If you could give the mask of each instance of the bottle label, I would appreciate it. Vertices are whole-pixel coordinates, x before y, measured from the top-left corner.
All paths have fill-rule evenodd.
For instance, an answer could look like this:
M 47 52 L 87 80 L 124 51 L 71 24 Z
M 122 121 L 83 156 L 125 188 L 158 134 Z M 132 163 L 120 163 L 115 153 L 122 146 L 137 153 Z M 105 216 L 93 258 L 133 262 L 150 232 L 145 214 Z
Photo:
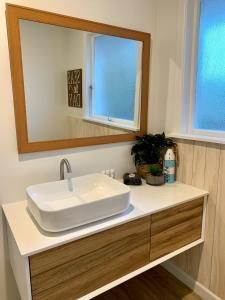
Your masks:
M 174 167 L 172 168 L 165 168 L 165 172 L 168 174 L 175 174 L 175 168 Z
M 175 168 L 175 160 L 165 160 L 164 165 L 166 168 Z

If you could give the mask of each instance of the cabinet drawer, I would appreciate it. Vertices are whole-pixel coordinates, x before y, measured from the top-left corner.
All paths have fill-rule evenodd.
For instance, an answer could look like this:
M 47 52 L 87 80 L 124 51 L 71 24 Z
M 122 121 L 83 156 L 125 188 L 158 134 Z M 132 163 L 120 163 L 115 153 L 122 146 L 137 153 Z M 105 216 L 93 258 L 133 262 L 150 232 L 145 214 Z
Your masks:
M 86 294 L 144 265 L 149 263 L 150 239 L 150 217 L 146 217 L 116 227 L 77 241 L 34 255 L 29 258 L 31 275 L 32 295 L 34 300 L 73 300 Z
M 158 213 L 152 215 L 151 232 L 151 240 L 150 261 L 153 261 L 190 243 L 200 238 L 201 236 L 202 224 L 203 208 L 203 204 L 204 200 L 205 199 L 201 198 Z

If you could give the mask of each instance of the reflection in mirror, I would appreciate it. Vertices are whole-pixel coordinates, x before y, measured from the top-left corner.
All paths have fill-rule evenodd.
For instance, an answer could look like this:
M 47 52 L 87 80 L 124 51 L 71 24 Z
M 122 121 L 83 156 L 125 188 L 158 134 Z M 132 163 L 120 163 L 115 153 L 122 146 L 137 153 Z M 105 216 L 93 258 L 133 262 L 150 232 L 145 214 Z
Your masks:
M 28 137 L 29 142 L 69 139 L 76 138 L 115 135 L 139 131 L 140 125 L 142 45 L 140 41 L 93 33 L 25 20 L 19 20 L 26 106 Z

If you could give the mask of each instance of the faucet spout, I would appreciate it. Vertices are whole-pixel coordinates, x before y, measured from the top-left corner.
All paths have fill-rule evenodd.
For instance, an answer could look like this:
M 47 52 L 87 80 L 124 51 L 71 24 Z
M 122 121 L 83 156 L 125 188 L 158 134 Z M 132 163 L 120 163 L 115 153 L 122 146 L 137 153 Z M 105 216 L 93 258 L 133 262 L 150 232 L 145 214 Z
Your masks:
M 65 179 L 64 166 L 66 166 L 67 173 L 72 173 L 71 165 L 70 164 L 68 160 L 68 159 L 65 158 L 61 160 L 60 165 L 60 180 L 64 180 Z

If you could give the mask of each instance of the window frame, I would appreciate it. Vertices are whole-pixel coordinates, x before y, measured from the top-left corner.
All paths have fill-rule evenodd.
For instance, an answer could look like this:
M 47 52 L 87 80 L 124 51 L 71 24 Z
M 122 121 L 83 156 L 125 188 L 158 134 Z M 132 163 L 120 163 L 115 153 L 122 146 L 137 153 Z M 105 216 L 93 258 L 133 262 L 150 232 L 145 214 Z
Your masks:
M 193 31 L 192 35 L 193 39 L 192 58 L 192 67 L 191 71 L 190 92 L 190 102 L 188 129 L 188 133 L 189 135 L 198 136 L 202 136 L 216 138 L 224 138 L 225 140 L 225 131 L 205 129 L 196 129 L 194 126 L 195 117 L 196 97 L 196 85 L 197 77 L 198 57 L 199 35 L 200 18 L 201 10 L 201 1 L 203 0 L 196 0 L 196 3 L 194 7 L 195 13 L 194 11 L 193 26 Z
M 175 138 L 196 141 L 203 141 L 221 144 L 225 144 L 225 132 L 220 131 L 196 129 L 194 127 L 195 92 L 198 50 L 199 23 L 200 17 L 200 0 L 184 0 L 179 3 L 177 10 L 176 41 L 176 45 L 174 45 L 175 58 L 178 63 L 170 72 L 171 89 L 166 101 L 166 105 L 165 122 L 164 127 L 166 135 Z
M 86 48 L 87 46 L 86 52 L 88 64 L 87 64 L 86 68 L 90 70 L 88 71 L 89 75 L 89 79 L 87 82 L 87 98 L 85 110 L 85 116 L 83 119 L 94 123 L 98 123 L 109 126 L 133 131 L 137 132 L 140 131 L 140 124 L 141 102 L 141 89 L 142 67 L 142 61 L 143 45 L 139 40 L 138 54 L 138 58 L 136 78 L 135 97 L 134 104 L 135 102 L 134 113 L 134 121 L 104 116 L 97 116 L 94 114 L 93 103 L 94 99 L 93 98 L 93 90 L 95 85 L 94 74 L 94 63 L 95 53 L 94 48 L 95 38 L 105 34 L 89 33 L 87 35 Z

